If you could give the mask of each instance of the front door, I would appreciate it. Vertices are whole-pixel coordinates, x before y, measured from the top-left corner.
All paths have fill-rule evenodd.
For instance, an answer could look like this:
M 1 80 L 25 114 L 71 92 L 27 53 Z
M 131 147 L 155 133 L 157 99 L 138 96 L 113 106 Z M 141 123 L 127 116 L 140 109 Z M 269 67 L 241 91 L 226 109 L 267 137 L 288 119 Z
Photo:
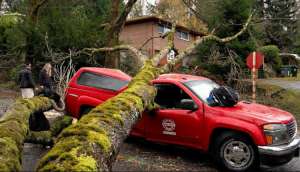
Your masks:
M 145 114 L 146 122 L 146 137 L 150 140 L 168 143 L 190 146 L 194 147 L 199 146 L 203 116 L 203 108 L 198 106 L 198 109 L 191 110 L 190 108 L 186 108 L 181 102 L 192 101 L 192 98 L 182 89 L 175 85 L 171 84 L 156 84 L 157 89 L 158 91 L 156 96 L 155 101 L 160 107 L 159 109 L 151 113 Z

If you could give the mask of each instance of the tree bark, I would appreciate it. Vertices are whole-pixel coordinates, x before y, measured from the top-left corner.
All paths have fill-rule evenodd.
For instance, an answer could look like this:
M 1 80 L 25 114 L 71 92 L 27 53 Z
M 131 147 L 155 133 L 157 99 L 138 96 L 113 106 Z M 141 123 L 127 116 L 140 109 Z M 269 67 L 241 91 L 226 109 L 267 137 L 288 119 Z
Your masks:
M 30 21 L 34 24 L 32 25 L 36 25 L 38 21 L 38 17 L 40 8 L 49 0 L 31 0 L 30 3 L 30 5 L 28 15 L 30 19 Z
M 29 4 L 28 15 L 28 19 L 30 26 L 29 30 L 30 29 L 29 33 L 27 33 L 26 38 L 26 46 L 27 46 L 25 54 L 25 62 L 29 62 L 33 64 L 34 60 L 34 48 L 32 42 L 33 42 L 32 38 L 34 30 L 35 29 L 38 22 L 38 17 L 40 8 L 45 4 L 46 4 L 48 0 L 30 0 Z
M 112 0 L 112 4 L 111 19 L 110 25 L 106 28 L 107 32 L 107 41 L 106 46 L 111 47 L 115 47 L 113 46 L 119 45 L 119 39 L 121 31 L 126 21 L 126 19 L 131 10 L 133 6 L 136 2 L 138 0 L 129 0 L 121 14 L 120 11 L 120 5 L 121 1 L 119 0 Z M 111 68 L 119 68 L 120 62 L 120 56 L 118 52 L 108 52 L 106 55 L 105 62 L 105 66 Z
M 0 167 L 1 171 L 21 171 L 21 161 L 22 145 L 29 130 L 28 124 L 29 116 L 34 113 L 40 111 L 46 111 L 52 108 L 52 104 L 50 99 L 42 97 L 35 97 L 31 99 L 21 99 L 17 100 L 11 108 L 1 117 L 0 122 Z

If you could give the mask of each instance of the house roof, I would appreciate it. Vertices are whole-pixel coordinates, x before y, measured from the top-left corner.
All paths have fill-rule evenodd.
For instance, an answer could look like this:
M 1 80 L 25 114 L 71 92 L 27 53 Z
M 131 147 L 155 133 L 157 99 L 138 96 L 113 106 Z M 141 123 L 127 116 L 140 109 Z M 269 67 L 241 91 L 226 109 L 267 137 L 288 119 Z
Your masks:
M 127 20 L 125 24 L 126 25 L 128 25 L 140 23 L 153 21 L 159 23 L 165 23 L 171 25 L 171 22 L 165 19 L 155 16 L 141 16 L 143 17 L 139 17 Z M 177 29 L 181 29 L 187 31 L 188 31 L 193 34 L 200 36 L 206 35 L 205 34 L 198 31 L 193 30 L 181 25 L 176 24 L 178 25 L 176 27 Z

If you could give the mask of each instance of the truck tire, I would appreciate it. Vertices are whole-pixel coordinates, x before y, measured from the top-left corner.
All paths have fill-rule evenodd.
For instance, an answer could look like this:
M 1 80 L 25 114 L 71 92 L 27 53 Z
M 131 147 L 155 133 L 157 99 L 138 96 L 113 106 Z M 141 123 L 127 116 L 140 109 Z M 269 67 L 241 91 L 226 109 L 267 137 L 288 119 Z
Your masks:
M 220 168 L 225 169 L 229 171 L 240 172 L 249 171 L 259 167 L 259 163 L 257 149 L 255 145 L 251 142 L 251 140 L 244 136 L 240 134 L 233 132 L 227 132 L 225 133 L 224 133 L 219 137 L 215 140 L 214 145 L 211 150 L 212 156 L 213 158 L 220 167 Z

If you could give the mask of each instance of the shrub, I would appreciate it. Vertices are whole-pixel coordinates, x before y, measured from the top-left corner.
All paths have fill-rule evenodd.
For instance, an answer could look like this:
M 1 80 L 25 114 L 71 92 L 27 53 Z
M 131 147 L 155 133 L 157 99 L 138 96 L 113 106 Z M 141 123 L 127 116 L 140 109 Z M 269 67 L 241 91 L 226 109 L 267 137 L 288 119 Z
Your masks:
M 258 52 L 259 51 L 263 53 L 265 57 L 265 63 L 270 64 L 275 71 L 278 72 L 279 72 L 280 68 L 282 64 L 282 61 L 279 55 L 280 50 L 279 49 L 276 45 L 268 45 L 266 46 L 265 46 L 258 48 Z

